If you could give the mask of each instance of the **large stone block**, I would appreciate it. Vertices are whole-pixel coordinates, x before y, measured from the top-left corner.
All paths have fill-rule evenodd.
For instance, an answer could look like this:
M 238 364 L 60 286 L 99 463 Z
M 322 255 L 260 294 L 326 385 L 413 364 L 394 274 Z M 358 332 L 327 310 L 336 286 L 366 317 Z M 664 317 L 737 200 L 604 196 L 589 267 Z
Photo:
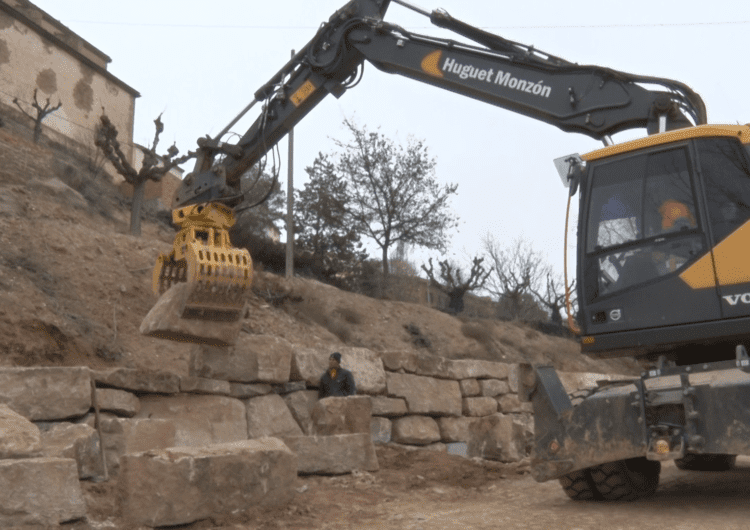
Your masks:
M 450 378 L 458 380 L 472 378 L 481 379 L 507 379 L 509 371 L 509 364 L 479 360 L 450 360 L 447 369 Z
M 6 405 L 0 405 L 0 459 L 13 458 L 26 458 L 40 455 L 41 445 L 40 429 L 24 417 L 12 410 Z
M 196 395 L 191 394 L 174 396 L 142 396 L 141 401 L 141 409 L 136 418 L 169 419 L 175 424 L 175 446 L 201 446 L 247 439 L 247 423 L 245 406 L 240 400 L 228 397 L 211 395 Z
M 387 380 L 388 394 L 391 396 L 405 398 L 409 413 L 416 414 L 460 416 L 462 412 L 462 398 L 458 382 L 408 374 L 387 373 Z
M 416 375 L 446 379 L 451 378 L 449 373 L 450 361 L 442 357 L 424 353 L 419 353 L 416 358 L 417 364 Z
M 229 383 L 230 387 L 230 397 L 241 399 L 255 397 L 271 393 L 273 390 L 272 386 L 268 384 L 256 384 L 234 383 Z
M 41 457 L 37 458 L 0 460 L 0 527 L 5 528 L 24 525 L 38 525 L 33 528 L 55 526 L 65 522 L 83 518 L 86 514 L 86 507 L 80 486 L 76 462 L 70 459 Z
M 374 447 L 368 430 L 368 434 L 340 434 L 328 436 L 310 436 L 284 437 L 284 441 L 298 457 L 298 474 L 341 474 L 351 472 L 355 470 L 366 471 L 377 471 L 379 467 Z
M 180 377 L 172 373 L 160 371 L 153 371 L 138 369 L 117 368 L 112 370 L 100 371 L 92 371 L 92 376 L 96 383 L 97 387 L 109 387 L 126 390 L 133 392 L 155 393 L 162 394 L 175 394 L 180 392 Z
M 101 411 L 111 412 L 120 416 L 131 417 L 136 415 L 140 409 L 140 402 L 137 396 L 127 391 L 111 388 L 101 388 L 96 390 L 96 397 L 98 405 Z
M 608 381 L 622 379 L 633 379 L 633 376 L 613 375 L 596 373 L 576 372 L 557 372 L 559 378 L 565 389 L 569 394 L 579 390 L 598 387 L 597 381 Z
M 382 352 L 381 355 L 385 369 L 389 371 L 415 373 L 418 367 L 417 354 L 412 352 Z
M 292 353 L 292 347 L 290 343 L 282 338 L 269 335 L 252 335 L 242 332 L 233 346 L 222 348 L 206 346 L 198 347 L 192 351 L 190 365 L 191 375 L 202 377 L 242 383 L 283 383 L 289 381 Z
M 248 399 L 243 401 L 246 408 L 246 437 L 251 439 L 271 436 L 275 437 L 303 435 L 302 429 L 295 420 L 285 402 L 278 394 L 267 395 Z
M 358 393 L 367 394 L 380 394 L 386 390 L 386 377 L 383 362 L 379 355 L 369 350 L 362 348 L 341 347 L 337 349 L 342 355 L 341 367 L 352 371 Z M 321 376 L 329 367 L 328 360 L 332 350 L 323 350 L 311 348 L 294 348 L 292 361 L 291 376 L 292 380 L 304 380 L 308 386 L 315 387 L 319 386 Z
M 533 413 L 533 404 L 530 402 L 521 402 L 517 394 L 506 394 L 497 398 L 498 408 L 500 412 L 507 413 L 518 413 L 522 412 L 529 413 Z
M 407 416 L 392 421 L 392 439 L 395 443 L 419 445 L 425 445 L 440 441 L 441 437 L 440 430 L 438 424 L 433 418 L 425 416 Z
M 369 433 L 372 414 L 372 408 L 369 396 L 350 396 L 346 397 L 328 397 L 317 402 L 312 412 L 313 432 L 318 435 L 328 435 L 358 433 Z
M 371 428 L 370 432 L 373 443 L 378 444 L 383 444 L 391 442 L 392 425 L 392 421 L 387 418 L 381 417 L 373 417 L 371 420 Z
M 496 413 L 498 410 L 498 403 L 493 397 L 469 397 L 467 398 L 463 398 L 463 415 L 471 417 L 476 417 L 485 416 Z
M 470 438 L 470 425 L 476 419 L 463 416 L 461 417 L 442 417 L 437 420 L 439 425 L 442 441 L 447 442 L 468 442 Z
M 305 435 L 309 435 L 314 434 L 314 430 L 312 418 L 312 412 L 318 401 L 318 392 L 314 390 L 302 390 L 286 394 L 282 397 L 295 420 L 302 430 Z
M 396 417 L 403 416 L 408 413 L 407 405 L 405 400 L 401 398 L 390 398 L 383 396 L 373 396 L 371 399 L 373 416 Z
M 478 380 L 473 378 L 469 379 L 460 380 L 459 384 L 462 396 L 467 397 L 472 397 L 480 395 L 480 386 Z
M 186 302 L 192 291 L 192 286 L 187 283 L 178 283 L 169 288 L 158 300 L 143 320 L 140 327 L 140 333 L 146 336 L 183 342 L 187 344 L 204 344 L 223 347 L 233 344 L 237 339 L 243 323 L 241 318 L 235 321 L 226 321 L 191 319 L 185 319 L 181 317 Z
M 480 390 L 480 395 L 488 397 L 494 397 L 509 393 L 510 389 L 508 382 L 494 379 L 479 380 Z
M 99 437 L 97 431 L 89 425 L 62 422 L 49 425 L 48 429 L 41 431 L 42 448 L 44 456 L 71 459 L 76 461 L 79 479 L 88 479 L 103 476 L 103 470 Z
M 187 393 L 205 394 L 216 395 L 231 395 L 231 385 L 228 381 L 199 377 L 189 376 L 180 378 L 180 392 Z
M 186 524 L 213 516 L 227 515 L 251 508 L 267 506 L 282 506 L 293 500 L 297 471 L 297 457 L 279 440 L 272 437 L 199 447 L 176 447 L 163 450 L 124 455 L 121 462 L 121 471 L 118 483 L 118 503 L 121 513 L 133 523 L 155 527 Z
M 500 461 L 505 462 L 513 462 L 521 460 L 525 455 L 523 448 L 518 446 L 524 442 L 518 440 L 516 435 L 518 430 L 512 417 L 499 413 L 474 420 L 470 427 L 470 438 L 467 449 L 468 456 Z
M 32 367 L 28 368 L 0 368 L 0 404 L 6 404 L 14 411 L 32 421 L 62 420 L 81 416 L 87 413 L 91 406 L 90 370 L 85 367 Z

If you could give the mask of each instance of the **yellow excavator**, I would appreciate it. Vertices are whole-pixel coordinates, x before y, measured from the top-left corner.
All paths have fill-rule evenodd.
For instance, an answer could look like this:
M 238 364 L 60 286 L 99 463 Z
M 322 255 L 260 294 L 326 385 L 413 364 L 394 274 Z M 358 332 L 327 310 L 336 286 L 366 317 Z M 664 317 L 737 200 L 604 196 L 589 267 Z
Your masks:
M 520 368 L 519 395 L 534 405 L 535 435 L 531 472 L 538 481 L 558 479 L 571 499 L 631 499 L 654 493 L 662 461 L 672 459 L 685 469 L 724 469 L 732 466 L 736 454 L 750 454 L 750 361 L 746 351 L 750 332 L 750 126 L 706 125 L 706 109 L 700 96 L 683 83 L 663 78 L 635 75 L 599 66 L 579 65 L 458 21 L 442 10 L 426 12 L 403 0 L 351 0 L 324 23 L 306 46 L 254 93 L 254 101 L 215 138 L 201 138 L 195 169 L 184 181 L 174 197 L 175 220 L 181 227 L 171 255 L 159 257 L 154 273 L 154 289 L 164 297 L 183 287 L 172 330 L 151 328 L 152 335 L 181 340 L 217 342 L 194 330 L 207 323 L 206 333 L 223 327 L 236 331 L 252 275 L 249 254 L 232 247 L 225 233 L 232 223 L 232 209 L 242 201 L 239 179 L 328 94 L 340 97 L 360 81 L 364 64 L 425 83 L 603 141 L 606 147 L 588 154 L 566 156 L 554 161 L 571 199 L 578 193 L 579 207 L 576 278 L 579 321 L 569 323 L 580 334 L 582 353 L 595 357 L 633 356 L 647 368 L 641 378 L 602 384 L 585 395 L 569 396 L 552 367 L 524 365 Z M 435 24 L 476 43 L 472 44 L 412 33 L 383 19 L 391 1 L 426 15 Z M 235 145 L 220 141 L 224 133 L 258 102 L 264 103 L 259 117 Z M 641 127 L 648 134 L 639 140 L 613 145 L 612 134 Z M 221 340 L 231 344 L 231 332 Z

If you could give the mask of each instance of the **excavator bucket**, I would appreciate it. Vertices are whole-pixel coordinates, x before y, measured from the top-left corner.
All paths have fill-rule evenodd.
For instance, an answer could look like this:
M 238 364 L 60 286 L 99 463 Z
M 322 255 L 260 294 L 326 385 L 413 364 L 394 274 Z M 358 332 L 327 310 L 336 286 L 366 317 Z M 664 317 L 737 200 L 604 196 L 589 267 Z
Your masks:
M 245 294 L 252 281 L 252 263 L 248 250 L 231 247 L 227 230 L 235 223 L 231 209 L 219 203 L 209 203 L 184 207 L 173 212 L 173 222 L 180 227 L 171 253 L 158 256 L 153 272 L 152 285 L 154 293 L 160 296 L 160 300 L 145 318 L 140 331 L 147 335 L 174 340 L 210 344 L 229 345 L 239 330 L 238 322 L 242 315 L 245 304 Z

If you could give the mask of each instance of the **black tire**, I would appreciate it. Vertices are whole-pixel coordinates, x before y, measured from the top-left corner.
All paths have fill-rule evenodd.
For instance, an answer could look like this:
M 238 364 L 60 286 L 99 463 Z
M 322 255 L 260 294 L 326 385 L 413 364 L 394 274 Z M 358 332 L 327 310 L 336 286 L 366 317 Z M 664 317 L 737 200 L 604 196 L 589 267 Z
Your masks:
M 605 501 L 629 501 L 652 495 L 657 490 L 661 465 L 659 461 L 650 461 L 643 457 L 635 458 L 602 464 L 591 468 L 591 477 L 596 489 Z
M 675 460 L 675 465 L 681 470 L 704 471 L 727 471 L 735 468 L 736 459 L 736 455 L 720 454 L 687 454 L 685 457 Z
M 564 491 L 569 498 L 579 501 L 584 500 L 603 500 L 603 498 L 596 488 L 591 476 L 590 469 L 586 468 L 560 477 L 559 481 Z

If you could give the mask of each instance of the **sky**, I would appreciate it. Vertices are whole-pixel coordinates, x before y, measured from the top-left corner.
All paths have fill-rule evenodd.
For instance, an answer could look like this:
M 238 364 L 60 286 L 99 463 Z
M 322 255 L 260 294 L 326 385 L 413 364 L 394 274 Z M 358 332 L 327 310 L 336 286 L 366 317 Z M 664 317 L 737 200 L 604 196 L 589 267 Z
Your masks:
M 437 161 L 435 177 L 441 183 L 458 183 L 458 194 L 451 202 L 451 210 L 459 219 L 459 229 L 453 232 L 447 256 L 434 251 L 414 251 L 410 258 L 418 266 L 430 257 L 451 259 L 468 267 L 472 258 L 482 252 L 482 240 L 489 234 L 502 245 L 523 237 L 560 273 L 563 267 L 565 209 L 567 194 L 551 161 L 567 154 L 588 152 L 602 147 L 601 142 L 484 103 L 366 66 L 362 82 L 337 100 L 330 95 L 294 128 L 294 188 L 301 189 L 306 179 L 305 167 L 310 166 L 318 153 L 335 152 L 334 139 L 349 139 L 341 123 L 346 117 L 405 144 L 410 136 L 423 141 Z M 161 146 L 175 142 L 182 152 L 195 149 L 197 137 L 219 133 L 253 98 L 253 94 L 287 62 L 293 49 L 300 50 L 314 35 L 319 24 L 345 4 L 347 0 L 148 0 L 32 0 L 35 4 L 112 58 L 108 70 L 141 93 L 135 108 L 134 142 L 149 145 L 154 136 L 153 119 L 162 112 L 165 125 Z M 710 123 L 750 123 L 750 73 L 745 45 L 750 27 L 750 3 L 746 0 L 677 0 L 609 2 L 598 0 L 537 0 L 529 2 L 486 0 L 413 0 L 422 10 L 445 9 L 454 17 L 481 28 L 579 64 L 594 64 L 636 74 L 664 77 L 684 82 L 704 97 Z M 417 33 L 462 41 L 459 36 L 432 26 L 427 18 L 392 2 L 384 19 Z M 287 189 L 287 138 L 279 142 L 282 186 Z M 242 135 L 257 116 L 258 105 L 231 130 Z M 614 136 L 616 142 L 644 136 L 646 131 L 631 131 Z M 375 246 L 370 255 L 380 256 Z

